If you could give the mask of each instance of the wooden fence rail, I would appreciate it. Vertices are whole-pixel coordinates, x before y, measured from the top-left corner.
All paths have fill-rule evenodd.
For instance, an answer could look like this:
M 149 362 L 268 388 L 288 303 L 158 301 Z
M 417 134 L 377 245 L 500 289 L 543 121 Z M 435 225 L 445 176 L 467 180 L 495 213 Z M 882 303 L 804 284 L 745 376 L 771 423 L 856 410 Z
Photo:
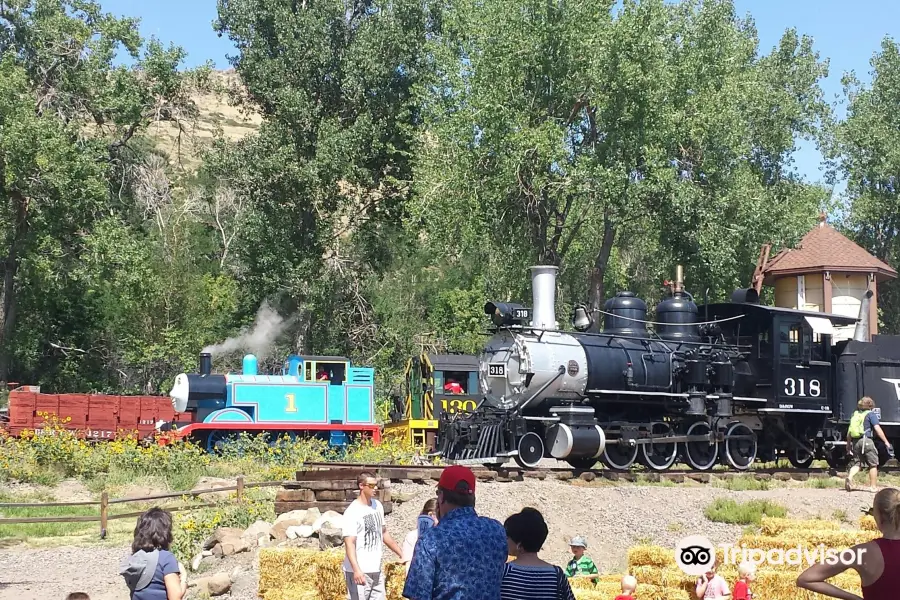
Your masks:
M 144 511 L 114 514 L 109 514 L 109 505 L 133 503 L 142 503 L 155 500 L 187 497 L 197 497 L 205 494 L 236 491 L 236 500 L 241 502 L 245 489 L 282 486 L 285 482 L 279 481 L 253 482 L 245 483 L 243 477 L 237 477 L 237 485 L 195 490 L 179 491 L 140 497 L 132 497 L 116 499 L 109 499 L 107 492 L 103 492 L 99 501 L 56 502 L 40 503 L 0 503 L 0 509 L 9 508 L 34 508 L 76 506 L 100 506 L 100 514 L 96 516 L 23 517 L 19 518 L 0 518 L 0 525 L 9 524 L 52 523 L 100 522 L 100 538 L 106 539 L 108 520 L 139 517 Z M 216 506 L 210 503 L 195 505 L 184 505 L 166 509 L 171 512 L 187 511 Z

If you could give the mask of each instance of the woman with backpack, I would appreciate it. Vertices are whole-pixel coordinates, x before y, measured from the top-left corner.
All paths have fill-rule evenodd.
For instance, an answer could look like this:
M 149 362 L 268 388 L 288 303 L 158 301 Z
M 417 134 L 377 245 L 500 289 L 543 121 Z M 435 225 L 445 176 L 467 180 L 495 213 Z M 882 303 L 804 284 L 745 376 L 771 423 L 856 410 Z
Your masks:
M 859 400 L 857 409 L 851 418 L 847 436 L 847 452 L 854 462 L 845 481 L 845 488 L 848 492 L 852 490 L 853 479 L 862 468 L 868 468 L 870 491 L 877 491 L 877 475 L 879 463 L 879 454 L 874 439 L 876 433 L 888 450 L 889 454 L 893 457 L 893 449 L 886 437 L 879 423 L 879 416 L 874 412 L 875 404 L 871 397 L 865 396 Z
M 131 600 L 182 600 L 187 592 L 187 581 L 176 558 L 169 550 L 172 540 L 172 518 L 170 512 L 154 507 L 140 516 L 135 530 L 132 550 L 133 554 L 122 562 L 120 572 L 129 587 Z

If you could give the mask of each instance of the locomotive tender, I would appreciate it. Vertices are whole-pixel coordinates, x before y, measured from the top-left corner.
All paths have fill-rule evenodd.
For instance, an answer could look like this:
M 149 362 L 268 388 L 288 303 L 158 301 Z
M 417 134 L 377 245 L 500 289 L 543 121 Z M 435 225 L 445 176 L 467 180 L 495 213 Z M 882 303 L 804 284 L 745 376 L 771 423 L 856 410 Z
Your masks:
M 756 460 L 770 461 L 785 454 L 794 466 L 803 468 L 819 457 L 835 468 L 847 465 L 846 433 L 849 420 L 861 395 L 873 396 L 889 441 L 900 440 L 900 336 L 876 335 L 868 342 L 869 290 L 863 300 L 858 318 L 760 305 L 755 289 L 735 290 L 730 302 L 698 306 L 684 287 L 681 266 L 666 298 L 656 306 L 654 321 L 648 321 L 646 304 L 630 292 L 620 292 L 605 302 L 602 331 L 582 304 L 574 308 L 572 333 L 560 330 L 555 318 L 556 266 L 532 266 L 533 308 L 511 303 L 488 302 L 484 308 L 496 327 L 479 360 L 483 399 L 472 414 L 440 415 L 439 454 L 449 461 L 473 464 L 500 464 L 512 457 L 524 468 L 533 468 L 545 456 L 566 461 L 576 468 L 590 468 L 599 460 L 613 470 L 628 470 L 637 462 L 659 472 L 682 460 L 697 470 L 709 470 L 720 461 L 737 470 L 748 470 Z M 853 339 L 832 344 L 833 327 L 857 324 Z M 882 465 L 889 458 L 885 448 L 880 448 Z

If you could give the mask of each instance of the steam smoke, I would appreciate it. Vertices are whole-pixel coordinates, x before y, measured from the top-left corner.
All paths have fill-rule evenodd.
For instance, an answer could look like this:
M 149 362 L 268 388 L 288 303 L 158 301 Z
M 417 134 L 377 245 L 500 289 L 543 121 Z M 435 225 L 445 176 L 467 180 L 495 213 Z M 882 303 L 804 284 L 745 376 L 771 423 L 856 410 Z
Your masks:
M 286 328 L 292 324 L 296 317 L 292 317 L 286 320 L 269 306 L 268 302 L 263 302 L 258 311 L 253 325 L 249 329 L 245 328 L 238 336 L 229 338 L 218 344 L 208 346 L 203 349 L 202 353 L 209 353 L 214 356 L 233 352 L 237 350 L 243 350 L 251 352 L 261 359 L 268 354 L 278 337 L 283 333 Z

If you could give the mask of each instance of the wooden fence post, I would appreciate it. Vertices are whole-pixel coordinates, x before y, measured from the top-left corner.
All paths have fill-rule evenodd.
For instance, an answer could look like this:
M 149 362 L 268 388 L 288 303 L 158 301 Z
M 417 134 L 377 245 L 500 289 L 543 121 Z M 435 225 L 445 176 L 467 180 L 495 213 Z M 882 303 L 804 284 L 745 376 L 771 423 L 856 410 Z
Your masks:
M 101 529 L 100 534 L 101 539 L 105 539 L 107 534 L 108 510 L 108 493 L 104 491 L 101 495 L 100 514 L 100 525 Z
M 237 483 L 236 498 L 238 502 L 242 501 L 244 486 L 244 479 L 242 475 L 237 478 Z

